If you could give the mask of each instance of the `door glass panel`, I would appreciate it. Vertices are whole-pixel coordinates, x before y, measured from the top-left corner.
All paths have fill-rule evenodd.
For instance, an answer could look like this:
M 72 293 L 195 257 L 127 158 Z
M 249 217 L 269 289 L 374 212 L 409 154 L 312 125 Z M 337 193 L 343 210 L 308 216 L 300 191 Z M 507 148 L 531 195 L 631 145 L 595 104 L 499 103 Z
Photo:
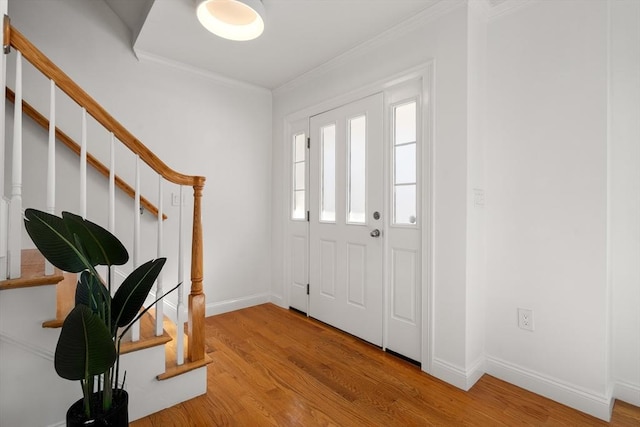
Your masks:
M 294 162 L 301 162 L 305 160 L 305 154 L 306 150 L 305 143 L 305 133 L 301 133 L 294 136 Z
M 407 225 L 414 225 L 417 221 L 417 149 L 417 129 L 416 100 L 393 107 L 393 147 L 394 166 L 393 182 L 394 196 L 393 200 L 394 224 Z
M 336 175 L 335 171 L 336 141 L 336 126 L 333 124 L 321 128 L 321 192 L 320 215 L 320 220 L 327 222 L 335 222 L 335 179 Z
M 394 197 L 395 212 L 394 213 L 394 222 L 397 224 L 416 224 L 416 184 L 411 184 L 409 185 L 401 185 L 395 186 Z
M 395 144 L 403 144 L 416 141 L 416 103 L 415 101 L 395 107 Z
M 365 223 L 366 193 L 366 116 L 361 116 L 349 120 L 348 161 L 349 161 L 348 190 L 348 223 Z
M 293 219 L 306 219 L 305 210 L 305 194 L 304 190 L 295 190 L 294 193 Z
M 415 142 L 411 144 L 395 146 L 395 184 L 407 184 L 416 182 L 416 147 Z
M 306 219 L 305 194 L 306 182 L 305 184 L 306 170 L 305 158 L 306 150 L 306 137 L 305 133 L 300 133 L 293 136 L 293 171 L 292 194 L 292 219 L 297 219 L 299 220 Z
M 301 163 L 296 163 L 294 166 L 295 171 L 294 184 L 294 189 L 297 190 L 304 190 L 305 186 L 305 166 L 304 162 L 299 162 Z

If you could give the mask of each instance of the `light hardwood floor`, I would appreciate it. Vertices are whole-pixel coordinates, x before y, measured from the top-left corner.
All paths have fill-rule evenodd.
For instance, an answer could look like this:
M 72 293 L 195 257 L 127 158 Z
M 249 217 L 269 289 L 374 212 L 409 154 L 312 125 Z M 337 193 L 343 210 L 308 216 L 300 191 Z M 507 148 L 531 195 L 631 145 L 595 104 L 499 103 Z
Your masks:
M 297 313 L 266 304 L 212 317 L 206 319 L 206 350 L 214 361 L 208 367 L 208 389 L 207 394 L 131 423 L 131 427 L 216 426 L 501 426 L 527 425 L 534 426 L 640 426 L 640 408 L 617 401 L 610 424 L 486 375 L 467 393 L 422 372 L 416 367 L 355 338 Z

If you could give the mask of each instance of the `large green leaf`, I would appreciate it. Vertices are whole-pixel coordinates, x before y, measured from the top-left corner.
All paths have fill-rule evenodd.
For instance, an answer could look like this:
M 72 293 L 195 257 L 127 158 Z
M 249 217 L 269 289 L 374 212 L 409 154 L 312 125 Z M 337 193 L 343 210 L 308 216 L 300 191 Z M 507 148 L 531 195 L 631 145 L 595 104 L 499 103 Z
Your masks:
M 55 369 L 60 377 L 70 380 L 82 380 L 103 373 L 113 365 L 116 359 L 116 352 L 114 343 L 108 329 L 99 317 L 91 311 L 89 307 L 81 304 L 76 306 L 65 319 L 56 348 L 54 361 Z
M 117 237 L 107 230 L 96 224 L 72 213 L 66 212 L 62 212 L 62 219 L 69 230 L 70 234 L 75 236 L 77 244 L 82 246 L 83 250 L 92 266 L 99 265 L 106 265 L 108 266 L 125 264 L 129 258 L 127 250 Z
M 123 327 L 128 325 L 135 317 L 139 311 L 148 295 L 154 282 L 165 264 L 167 258 L 160 258 L 141 265 L 126 278 L 116 292 L 112 301 L 112 316 L 118 327 Z
M 105 306 L 110 307 L 111 299 L 108 290 L 100 280 L 88 271 L 83 271 L 80 276 L 76 289 L 75 298 L 75 304 L 83 304 L 91 308 L 94 313 L 99 311 Z
M 29 235 L 40 252 L 54 265 L 62 270 L 76 273 L 86 269 L 91 269 L 97 265 L 122 265 L 128 261 L 128 254 L 125 247 L 113 234 L 96 224 L 68 212 L 62 212 L 62 218 L 34 209 L 26 209 L 25 214 L 25 226 Z
M 40 252 L 55 266 L 64 271 L 76 273 L 88 268 L 87 261 L 84 256 L 76 247 L 74 238 L 67 228 L 62 218 L 40 211 L 33 209 L 27 209 L 25 212 L 25 227 L 32 240 Z

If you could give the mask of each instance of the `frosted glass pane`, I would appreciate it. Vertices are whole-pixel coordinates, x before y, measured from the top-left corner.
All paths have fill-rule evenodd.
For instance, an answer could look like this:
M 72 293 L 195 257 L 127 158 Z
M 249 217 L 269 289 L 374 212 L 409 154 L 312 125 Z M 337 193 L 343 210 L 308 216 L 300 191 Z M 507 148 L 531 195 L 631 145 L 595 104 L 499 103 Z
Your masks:
M 335 148 L 335 125 L 326 126 L 321 129 L 321 146 L 322 166 L 321 174 L 322 178 L 321 199 L 321 206 L 320 219 L 323 221 L 335 221 Z
M 305 160 L 305 152 L 306 148 L 305 139 L 305 135 L 304 133 L 298 134 L 294 136 L 294 162 L 300 162 Z
M 304 190 L 300 191 L 294 191 L 293 210 L 293 219 L 306 219 L 305 202 L 305 194 Z
M 416 101 L 395 107 L 395 144 L 402 144 L 416 141 Z
M 366 189 L 366 116 L 361 116 L 356 118 L 349 120 L 349 187 L 348 191 L 349 209 L 347 221 L 351 223 L 365 223 Z
M 416 183 L 416 143 L 395 147 L 395 184 L 405 184 Z
M 305 163 L 301 162 L 294 165 L 294 190 L 305 190 Z
M 395 186 L 394 193 L 394 224 L 416 224 L 416 185 L 403 185 L 401 186 Z

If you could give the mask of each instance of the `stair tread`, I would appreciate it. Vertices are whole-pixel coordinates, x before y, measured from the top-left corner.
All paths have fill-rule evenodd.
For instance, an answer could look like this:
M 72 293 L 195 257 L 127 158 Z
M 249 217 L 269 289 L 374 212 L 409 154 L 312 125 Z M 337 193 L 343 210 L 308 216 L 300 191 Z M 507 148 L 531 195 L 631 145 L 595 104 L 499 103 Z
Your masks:
M 177 325 L 171 321 L 165 318 L 164 327 L 167 332 L 173 337 L 172 341 L 166 344 L 165 349 L 165 372 L 157 376 L 157 380 L 165 380 L 182 374 L 205 366 L 213 361 L 206 353 L 204 359 L 196 361 L 190 361 L 187 356 L 188 342 L 188 337 L 186 333 L 182 332 L 184 335 L 184 364 L 178 365 L 177 361 L 177 333 L 178 335 Z
M 37 286 L 50 285 L 54 285 L 63 280 L 64 276 L 60 270 L 54 269 L 53 275 L 45 275 L 45 260 L 41 253 L 36 249 L 23 249 L 21 255 L 21 277 L 19 278 L 0 281 L 0 290 L 12 289 Z
M 164 329 L 162 335 L 158 336 L 155 335 L 155 318 L 151 310 L 140 319 L 140 339 L 134 342 L 130 341 L 124 341 L 121 343 L 120 354 L 124 354 L 143 349 L 163 345 L 171 341 L 172 337 Z

